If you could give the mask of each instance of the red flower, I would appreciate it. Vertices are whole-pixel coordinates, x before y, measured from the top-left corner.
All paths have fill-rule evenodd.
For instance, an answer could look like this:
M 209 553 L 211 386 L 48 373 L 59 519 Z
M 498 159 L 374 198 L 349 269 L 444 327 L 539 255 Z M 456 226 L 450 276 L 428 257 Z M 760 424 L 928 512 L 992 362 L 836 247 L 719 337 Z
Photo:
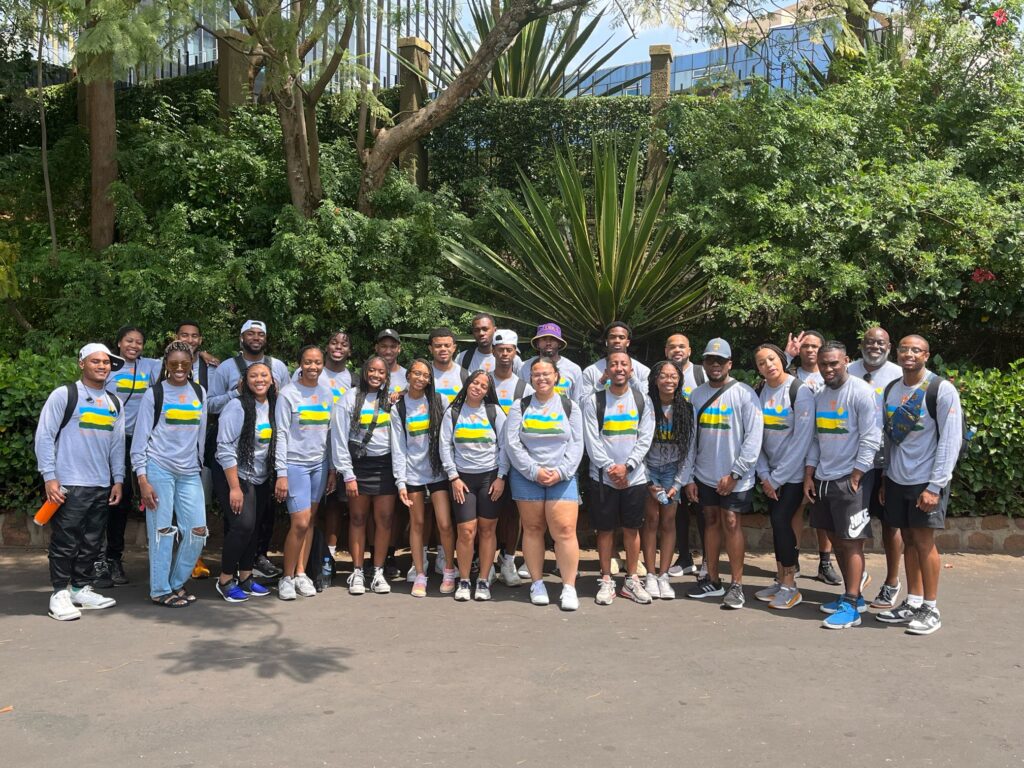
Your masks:
M 996 276 L 990 271 L 984 268 L 978 267 L 973 271 L 971 278 L 974 283 L 982 283 L 995 280 Z
M 996 26 L 1000 27 L 1004 25 L 1009 21 L 1009 17 L 1005 9 L 1000 8 L 992 13 L 992 18 Z

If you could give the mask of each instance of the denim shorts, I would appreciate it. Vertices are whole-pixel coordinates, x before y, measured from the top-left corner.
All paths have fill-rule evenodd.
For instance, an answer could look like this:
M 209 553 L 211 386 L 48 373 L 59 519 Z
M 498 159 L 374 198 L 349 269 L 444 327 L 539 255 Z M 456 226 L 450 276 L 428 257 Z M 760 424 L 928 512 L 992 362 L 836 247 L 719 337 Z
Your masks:
M 288 492 L 286 499 L 286 508 L 290 515 L 307 510 L 320 501 L 325 491 L 328 473 L 328 466 L 326 461 L 321 464 L 306 466 L 289 464 L 287 468 Z
M 648 464 L 646 468 L 648 476 L 649 483 L 659 486 L 665 490 L 666 492 L 672 488 L 676 473 L 677 465 L 672 464 L 663 466 L 653 466 Z
M 550 501 L 554 502 L 565 501 L 579 502 L 579 494 L 577 482 L 575 476 L 547 487 L 541 485 L 531 480 L 514 468 L 510 470 L 511 497 L 516 501 Z

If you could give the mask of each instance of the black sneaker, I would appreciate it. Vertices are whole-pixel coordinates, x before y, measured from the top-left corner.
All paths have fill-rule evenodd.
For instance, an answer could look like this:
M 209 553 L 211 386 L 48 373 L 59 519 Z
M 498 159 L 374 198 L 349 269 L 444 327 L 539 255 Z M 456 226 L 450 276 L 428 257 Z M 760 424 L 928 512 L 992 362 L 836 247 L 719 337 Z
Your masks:
M 687 596 L 694 599 L 701 599 L 724 596 L 725 592 L 721 581 L 715 582 L 711 581 L 707 576 L 698 580 L 693 591 L 689 592 Z
M 126 575 L 123 563 L 119 558 L 115 560 L 108 560 L 107 562 L 111 578 L 114 585 L 121 586 L 128 584 L 129 580 Z
M 819 563 L 818 575 L 817 579 L 831 586 L 838 586 L 842 583 L 841 579 L 835 570 L 831 561 Z
M 264 555 L 260 555 L 255 561 L 253 569 L 253 574 L 259 578 L 263 578 L 270 579 L 278 577 L 283 572 L 278 568 Z
M 385 578 L 390 581 L 397 579 L 400 575 L 400 570 L 397 564 L 397 561 L 395 555 L 387 555 L 383 566 Z
M 107 560 L 98 560 L 94 565 L 95 574 L 92 586 L 97 589 L 112 588 L 114 584 L 109 566 Z

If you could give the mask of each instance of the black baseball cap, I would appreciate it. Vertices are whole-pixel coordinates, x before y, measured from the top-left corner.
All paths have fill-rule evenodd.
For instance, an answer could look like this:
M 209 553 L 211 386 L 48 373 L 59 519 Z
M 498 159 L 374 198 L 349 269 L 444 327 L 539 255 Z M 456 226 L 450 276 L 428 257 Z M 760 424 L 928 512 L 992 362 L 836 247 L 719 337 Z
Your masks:
M 391 328 L 385 328 L 378 333 L 376 337 L 376 341 L 380 341 L 386 338 L 392 339 L 401 345 L 401 339 L 397 331 Z

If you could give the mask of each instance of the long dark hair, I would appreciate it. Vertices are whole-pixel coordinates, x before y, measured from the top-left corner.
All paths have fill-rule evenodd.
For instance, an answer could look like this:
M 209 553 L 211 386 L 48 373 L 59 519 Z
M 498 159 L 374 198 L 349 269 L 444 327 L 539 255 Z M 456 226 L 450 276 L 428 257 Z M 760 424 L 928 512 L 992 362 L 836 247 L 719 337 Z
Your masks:
M 435 475 L 443 474 L 443 466 L 439 454 L 440 430 L 445 408 L 440 396 L 436 392 L 432 364 L 423 358 L 416 358 L 409 364 L 410 373 L 413 365 L 420 364 L 426 367 L 429 378 L 428 383 L 424 391 L 428 404 L 429 428 L 428 426 L 429 446 L 428 450 L 431 468 Z
M 685 397 L 683 389 L 683 375 L 678 365 L 674 362 L 665 360 L 657 363 L 653 366 L 648 379 L 648 393 L 655 407 L 659 407 L 661 403 L 657 379 L 662 369 L 666 366 L 672 365 L 679 375 L 678 383 L 673 394 L 672 411 L 671 440 L 667 441 L 659 440 L 659 431 L 655 430 L 655 440 L 659 442 L 672 442 L 678 445 L 684 453 L 688 448 L 694 432 L 694 415 L 692 405 Z
M 239 400 L 243 410 L 243 422 L 237 446 L 237 464 L 243 469 L 250 472 L 254 470 L 256 438 L 255 434 L 257 401 L 249 385 L 247 375 L 254 367 L 259 366 L 267 368 L 271 376 L 271 382 L 267 394 L 267 400 L 271 430 L 276 431 L 275 407 L 277 395 L 277 389 L 270 366 L 263 362 L 252 363 L 241 378 Z M 275 449 L 276 439 L 272 439 L 269 444 L 267 461 L 269 467 L 274 468 Z
M 767 350 L 774 352 L 779 359 L 785 373 L 791 372 L 785 368 L 786 364 L 786 356 L 782 349 L 773 343 L 767 342 L 761 344 L 754 349 L 753 356 L 756 370 L 757 366 L 756 361 L 756 356 L 760 351 Z M 759 395 L 767 384 L 767 381 L 762 374 L 754 388 L 756 393 Z
M 182 341 L 175 340 L 170 342 L 165 348 L 163 356 L 161 360 L 161 368 L 157 383 L 166 380 L 166 362 L 169 355 L 175 352 L 183 352 L 189 355 L 190 360 L 194 361 L 195 355 L 190 345 Z
M 350 434 L 356 433 L 359 428 L 359 419 L 367 394 L 374 391 L 369 382 L 367 373 L 370 365 L 375 361 L 380 361 L 385 370 L 385 378 L 377 392 L 378 400 L 380 404 L 380 410 L 390 413 L 391 405 L 389 394 L 390 390 L 390 372 L 387 362 L 378 355 L 371 355 L 363 364 L 360 370 L 359 380 L 356 386 L 356 392 Z
M 450 406 L 451 412 L 456 415 L 460 412 L 464 405 L 466 400 L 469 385 L 480 375 L 486 376 L 488 381 L 488 388 L 482 401 L 482 405 L 490 404 L 495 405 L 499 404 L 493 377 L 490 373 L 482 369 L 478 369 L 469 374 L 461 390 L 457 393 Z

